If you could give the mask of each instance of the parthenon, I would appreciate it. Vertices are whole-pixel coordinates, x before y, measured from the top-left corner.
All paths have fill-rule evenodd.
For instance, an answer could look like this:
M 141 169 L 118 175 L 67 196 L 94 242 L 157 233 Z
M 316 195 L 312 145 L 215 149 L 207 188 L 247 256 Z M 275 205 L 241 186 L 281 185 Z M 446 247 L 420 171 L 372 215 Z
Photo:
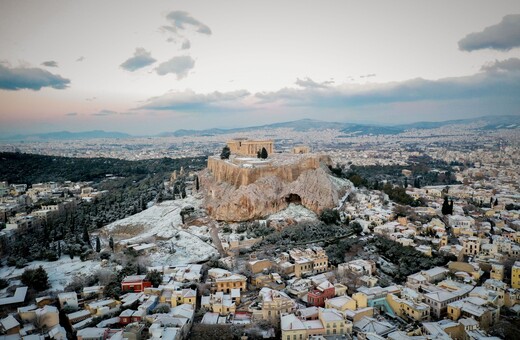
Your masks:
M 257 152 L 262 150 L 262 148 L 265 148 L 268 154 L 274 153 L 274 140 L 249 140 L 246 138 L 241 138 L 239 139 L 234 139 L 227 142 L 229 148 L 231 153 L 242 156 L 248 156 L 255 157 L 257 156 Z

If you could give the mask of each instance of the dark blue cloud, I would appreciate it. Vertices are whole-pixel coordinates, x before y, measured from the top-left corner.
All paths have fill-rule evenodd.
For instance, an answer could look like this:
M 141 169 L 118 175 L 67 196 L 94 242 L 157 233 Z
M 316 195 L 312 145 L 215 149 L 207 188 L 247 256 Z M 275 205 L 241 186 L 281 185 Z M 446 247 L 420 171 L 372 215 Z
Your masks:
M 459 49 L 465 51 L 471 51 L 483 49 L 492 49 L 506 51 L 516 47 L 520 47 L 520 14 L 516 14 L 512 15 L 506 15 L 500 23 L 487 27 L 482 31 L 469 34 L 458 42 Z
M 70 84 L 70 80 L 62 77 L 60 75 L 54 74 L 39 68 L 26 68 L 22 67 L 12 68 L 0 64 L 0 89 L 9 90 L 19 90 L 24 89 L 39 90 L 44 87 L 50 87 L 56 89 L 65 89 Z
M 128 71 L 132 72 L 152 64 L 156 62 L 155 58 L 151 57 L 151 53 L 147 51 L 143 48 L 136 48 L 136 51 L 134 52 L 134 56 L 128 59 L 119 66 Z

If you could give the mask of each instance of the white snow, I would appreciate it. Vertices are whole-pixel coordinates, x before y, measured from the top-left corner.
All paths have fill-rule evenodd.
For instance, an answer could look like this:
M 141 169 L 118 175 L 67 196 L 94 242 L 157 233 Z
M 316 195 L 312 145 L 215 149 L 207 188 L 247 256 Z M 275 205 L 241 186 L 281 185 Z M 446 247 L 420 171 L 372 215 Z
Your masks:
M 182 208 L 190 206 L 198 210 L 201 206 L 201 200 L 193 197 L 187 197 L 186 199 L 170 201 L 165 201 L 130 217 L 111 223 L 104 228 L 104 234 L 113 236 L 115 241 L 121 244 L 136 244 L 156 241 L 157 251 L 150 253 L 149 257 L 152 266 L 175 265 L 199 262 L 210 258 L 218 253 L 214 246 L 205 242 L 210 239 L 209 230 L 206 226 L 197 227 L 192 225 L 189 229 L 183 229 L 180 213 Z M 176 252 L 171 255 L 170 250 L 172 245 Z
M 48 275 L 50 290 L 55 291 L 63 291 L 66 286 L 73 280 L 76 275 L 83 275 L 87 276 L 92 275 L 98 270 L 101 269 L 101 263 L 89 260 L 83 262 L 77 257 L 71 260 L 68 255 L 64 255 L 57 261 L 50 262 L 40 261 L 34 261 L 29 263 L 25 268 L 6 267 L 0 268 L 0 277 L 5 278 L 11 278 L 21 276 L 25 269 L 37 269 L 40 265 L 44 268 Z
M 314 212 L 308 209 L 301 205 L 290 203 L 287 208 L 269 216 L 269 219 L 274 220 L 283 220 L 292 219 L 297 221 L 302 220 L 316 220 L 317 216 Z

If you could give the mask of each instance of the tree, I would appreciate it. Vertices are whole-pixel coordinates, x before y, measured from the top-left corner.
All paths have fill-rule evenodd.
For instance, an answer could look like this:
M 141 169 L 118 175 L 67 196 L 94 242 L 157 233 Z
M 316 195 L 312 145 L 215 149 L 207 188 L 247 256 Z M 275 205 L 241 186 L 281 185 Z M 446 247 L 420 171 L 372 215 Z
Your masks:
M 86 244 L 90 245 L 90 238 L 88 232 L 87 226 L 85 225 L 84 224 L 82 238 L 83 242 L 88 243 Z
M 363 230 L 363 228 L 359 222 L 355 221 L 351 223 L 350 226 L 351 227 L 353 232 L 355 232 L 358 236 Z
M 163 278 L 162 274 L 158 271 L 157 270 L 153 270 L 149 272 L 148 272 L 145 279 L 151 282 L 153 287 L 157 288 L 162 282 Z
M 404 182 L 404 188 L 406 189 L 408 186 L 408 179 L 409 178 L 405 177 Z
M 199 178 L 197 175 L 195 178 L 195 187 L 196 191 L 199 191 L 200 186 L 199 185 Z
M 261 157 L 262 159 L 266 159 L 268 156 L 267 149 L 266 151 L 265 147 L 262 147 L 261 153 Z
M 339 213 L 337 210 L 329 209 L 324 209 L 321 213 L 319 217 L 321 221 L 322 221 L 326 224 L 337 224 L 340 219 Z
M 101 250 L 101 248 L 99 236 L 97 236 L 96 239 L 96 243 L 95 248 L 96 246 L 96 252 L 98 252 L 98 254 Z
M 454 203 L 452 198 L 450 201 L 449 210 L 449 214 L 453 214 L 454 207 Z
M 227 146 L 224 146 L 220 155 L 220 158 L 223 159 L 229 159 L 230 155 L 230 150 L 229 146 L 225 145 Z
M 261 150 L 258 150 L 257 153 L 257 158 L 261 158 Z
M 450 214 L 450 204 L 447 196 L 445 196 L 441 211 L 443 215 L 447 215 Z
M 113 252 L 114 250 L 114 241 L 112 236 L 110 236 L 109 241 L 109 245 L 112 250 Z
M 26 285 L 31 288 L 35 289 L 37 291 L 41 291 L 45 290 L 49 288 L 47 272 L 44 270 L 42 266 L 37 267 L 39 268 L 33 269 L 26 269 L 23 273 L 21 279 L 22 283 Z

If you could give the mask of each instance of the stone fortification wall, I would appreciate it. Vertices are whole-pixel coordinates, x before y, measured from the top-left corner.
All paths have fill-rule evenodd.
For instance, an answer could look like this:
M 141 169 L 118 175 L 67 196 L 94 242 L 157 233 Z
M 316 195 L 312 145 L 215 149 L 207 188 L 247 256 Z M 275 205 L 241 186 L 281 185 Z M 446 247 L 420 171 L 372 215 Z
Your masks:
M 330 162 L 329 157 L 314 155 L 306 157 L 292 157 L 289 159 L 274 159 L 268 162 L 262 162 L 257 164 L 237 161 L 235 164 L 232 160 L 223 160 L 217 157 L 209 157 L 207 167 L 216 182 L 226 182 L 233 185 L 238 188 L 238 187 L 251 184 L 264 177 L 271 176 L 275 176 L 284 182 L 294 182 L 304 171 L 316 169 L 320 167 L 320 162 Z

